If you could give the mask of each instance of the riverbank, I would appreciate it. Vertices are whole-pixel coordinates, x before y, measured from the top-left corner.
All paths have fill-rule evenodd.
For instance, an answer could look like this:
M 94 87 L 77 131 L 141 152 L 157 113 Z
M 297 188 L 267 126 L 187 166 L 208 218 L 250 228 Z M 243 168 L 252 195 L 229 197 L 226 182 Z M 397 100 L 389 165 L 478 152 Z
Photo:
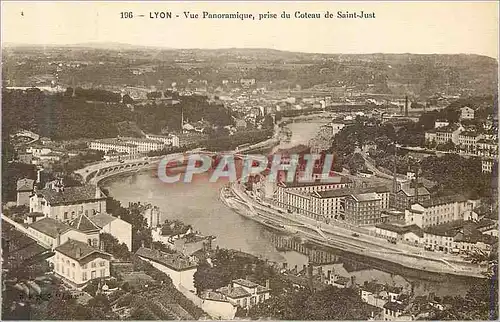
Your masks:
M 287 214 L 261 204 L 247 196 L 237 184 L 232 183 L 230 205 L 239 208 L 239 213 L 244 212 L 246 217 L 261 223 L 267 221 L 272 222 L 274 226 L 282 227 L 284 232 L 288 231 L 287 227 L 293 227 L 294 233 L 310 241 L 325 247 L 340 249 L 347 252 L 389 262 L 417 270 L 435 273 L 478 278 L 487 278 L 482 272 L 484 267 L 464 261 L 460 258 L 449 255 L 427 252 L 422 249 L 405 245 L 397 245 L 387 244 L 381 239 L 373 236 L 356 233 L 358 235 L 353 237 L 353 231 L 339 226 L 333 226 L 319 223 L 305 216 Z

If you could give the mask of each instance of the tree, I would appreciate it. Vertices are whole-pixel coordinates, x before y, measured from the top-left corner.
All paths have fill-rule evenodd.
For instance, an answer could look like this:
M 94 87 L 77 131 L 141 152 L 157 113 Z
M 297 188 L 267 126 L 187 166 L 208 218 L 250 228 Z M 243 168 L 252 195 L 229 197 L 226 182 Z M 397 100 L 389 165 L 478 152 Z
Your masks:
M 348 164 L 351 174 L 355 174 L 364 169 L 365 167 L 365 161 L 361 154 L 357 153 L 355 153 L 350 159 Z
M 125 243 L 120 243 L 115 237 L 110 234 L 106 233 L 100 233 L 100 241 L 104 243 L 104 251 L 110 253 L 116 258 L 125 261 L 129 261 L 132 255 L 128 249 Z
M 125 94 L 122 99 L 123 103 L 126 104 L 134 104 L 134 100 L 127 94 Z

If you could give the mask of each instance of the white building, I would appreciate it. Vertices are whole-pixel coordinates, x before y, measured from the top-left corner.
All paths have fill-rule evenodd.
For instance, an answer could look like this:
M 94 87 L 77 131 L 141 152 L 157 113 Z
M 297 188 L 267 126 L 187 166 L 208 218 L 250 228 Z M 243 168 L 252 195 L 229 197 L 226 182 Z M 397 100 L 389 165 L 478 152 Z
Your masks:
M 171 134 L 170 134 L 167 136 L 158 135 L 150 134 L 146 134 L 146 138 L 148 139 L 162 142 L 165 145 L 170 145 L 168 146 L 178 147 L 180 146 L 179 137 L 175 135 Z
M 142 259 L 152 264 L 156 268 L 165 273 L 171 278 L 174 286 L 179 289 L 183 288 L 193 292 L 196 291 L 194 284 L 194 274 L 197 270 L 198 265 L 195 259 L 191 257 L 186 257 L 177 253 L 166 253 L 156 250 L 142 247 L 137 250 L 136 255 Z
M 238 279 L 234 280 L 227 286 L 217 289 L 217 292 L 223 295 L 226 300 L 233 304 L 247 309 L 252 307 L 270 298 L 270 291 L 269 282 L 267 279 L 265 287 L 251 281 L 244 279 Z
M 106 153 L 109 151 L 113 151 L 125 153 L 132 155 L 136 155 L 139 151 L 137 146 L 133 144 L 128 143 L 115 139 L 104 139 L 100 140 L 94 140 L 89 143 L 89 149 L 103 151 Z
M 434 141 L 438 144 L 445 144 L 450 141 L 454 143 L 455 145 L 459 144 L 459 134 L 465 129 L 460 125 L 450 125 L 446 127 L 441 127 L 436 129 L 425 132 L 425 139 L 430 142 Z
M 493 168 L 494 163 L 497 162 L 496 160 L 492 159 L 486 159 L 482 160 L 482 172 L 485 173 L 491 173 Z
M 436 120 L 435 123 L 434 129 L 435 128 L 445 127 L 449 125 L 449 122 L 448 121 L 440 120 Z
M 202 309 L 215 319 L 219 319 L 230 320 L 234 319 L 237 308 L 238 307 L 227 300 L 223 294 L 214 291 L 206 290 L 201 294 L 202 304 Z
M 53 150 L 45 146 L 41 146 L 35 145 L 27 148 L 26 151 L 27 153 L 31 153 L 34 157 L 40 157 L 40 156 L 49 154 Z
M 73 286 L 80 289 L 84 287 L 91 280 L 98 278 L 106 278 L 110 276 L 110 261 L 112 256 L 98 249 L 80 241 L 70 239 L 59 246 L 55 248 L 54 265 L 54 272 L 60 277 L 67 281 Z
M 103 194 L 99 187 L 92 185 L 69 187 L 64 187 L 61 185 L 54 185 L 54 186 L 36 191 L 30 198 L 30 212 L 39 212 L 51 218 L 62 221 L 69 221 L 75 219 L 78 215 L 83 214 L 88 215 L 106 211 L 106 201 L 107 197 Z
M 53 249 L 63 244 L 71 239 L 86 243 L 94 247 L 99 247 L 99 232 L 84 232 L 76 229 L 60 221 L 51 218 L 45 217 L 27 226 L 27 231 L 29 235 L 45 246 Z
M 493 158 L 497 159 L 498 157 L 498 140 L 494 139 L 496 140 L 479 139 L 476 143 L 476 154 L 483 157 L 489 158 Z
M 132 225 L 119 217 L 115 217 L 106 213 L 98 213 L 88 218 L 99 228 L 101 233 L 107 233 L 111 235 L 117 239 L 120 243 L 124 243 L 127 247 L 130 252 L 132 249 Z
M 131 144 L 136 146 L 139 153 L 146 153 L 152 151 L 162 150 L 165 146 L 165 145 L 162 141 L 158 140 L 145 139 L 139 138 L 120 138 L 120 140 L 126 143 Z
M 481 134 L 473 132 L 466 131 L 459 133 L 459 141 L 458 143 L 461 149 L 464 150 L 468 152 L 472 152 L 476 150 L 478 141 L 484 137 Z
M 24 205 L 29 206 L 29 203 L 30 197 L 34 190 L 34 186 L 35 180 L 25 178 L 18 180 L 16 184 L 17 200 L 17 206 Z
M 462 196 L 458 195 L 454 196 L 440 198 L 427 200 L 418 203 L 412 204 L 410 209 L 405 209 L 405 222 L 408 226 L 414 224 L 422 228 L 434 226 L 448 222 L 459 220 L 463 220 L 465 216 L 468 216 L 473 207 L 473 202 Z
M 461 112 L 461 114 L 460 119 L 464 120 L 469 120 L 474 119 L 474 109 L 471 108 L 467 106 L 460 108 Z

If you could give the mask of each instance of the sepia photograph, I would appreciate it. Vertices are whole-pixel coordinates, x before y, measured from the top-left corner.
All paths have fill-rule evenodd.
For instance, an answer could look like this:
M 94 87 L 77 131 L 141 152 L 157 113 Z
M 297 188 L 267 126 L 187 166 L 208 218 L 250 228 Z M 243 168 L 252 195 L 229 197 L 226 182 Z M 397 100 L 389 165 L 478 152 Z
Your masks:
M 1 1 L 1 203 L 1 320 L 308 320 L 325 321 L 498 320 L 498 151 L 499 1 L 186 1 Z

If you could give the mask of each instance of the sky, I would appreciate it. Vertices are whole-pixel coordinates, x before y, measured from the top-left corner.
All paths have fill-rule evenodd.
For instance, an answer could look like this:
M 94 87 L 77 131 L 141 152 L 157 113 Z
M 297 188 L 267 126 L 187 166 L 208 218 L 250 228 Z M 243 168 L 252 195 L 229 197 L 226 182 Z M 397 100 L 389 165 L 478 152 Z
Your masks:
M 94 42 L 115 42 L 128 44 L 174 48 L 267 48 L 292 51 L 323 53 L 423 53 L 450 54 L 461 53 L 486 55 L 498 59 L 499 36 L 498 32 L 499 14 L 498 1 L 476 2 L 304 2 L 174 2 L 38 2 L 2 1 L 1 37 L 2 43 L 35 44 L 57 44 L 61 45 Z M 255 20 L 183 19 L 183 11 L 200 14 L 204 11 L 212 13 L 253 13 L 256 17 L 260 13 L 278 13 L 278 19 Z M 375 19 L 336 19 L 337 11 L 375 13 Z M 293 18 L 296 11 L 321 14 L 321 19 L 307 19 Z M 172 12 L 174 19 L 151 19 L 149 14 L 162 11 Z M 120 19 L 121 12 L 133 12 L 134 19 Z M 280 19 L 283 10 L 291 14 L 291 19 Z M 334 18 L 323 18 L 326 11 L 334 14 Z

